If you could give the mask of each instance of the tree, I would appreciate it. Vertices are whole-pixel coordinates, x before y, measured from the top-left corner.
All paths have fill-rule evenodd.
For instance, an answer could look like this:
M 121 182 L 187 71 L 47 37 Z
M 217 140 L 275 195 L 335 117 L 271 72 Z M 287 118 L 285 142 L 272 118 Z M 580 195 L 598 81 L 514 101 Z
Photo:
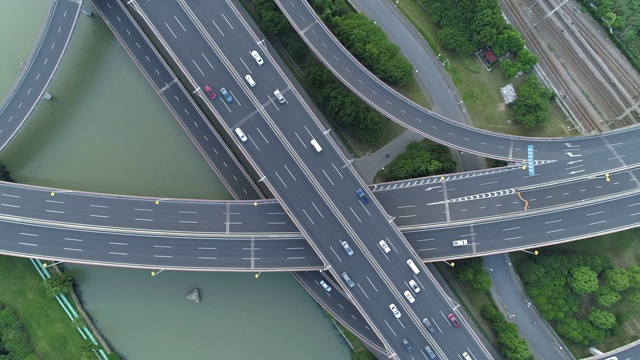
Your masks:
M 628 277 L 625 269 L 621 268 L 616 268 L 605 271 L 604 278 L 607 284 L 612 290 L 619 291 L 623 291 L 627 289 L 630 285 L 629 277 Z
M 60 294 L 67 293 L 72 289 L 73 283 L 73 273 L 69 271 L 65 271 L 61 273 L 56 273 L 52 274 L 50 278 L 45 279 L 43 282 L 47 295 L 52 298 Z
M 596 290 L 595 295 L 596 300 L 600 306 L 610 307 L 616 303 L 621 299 L 619 292 L 613 290 L 606 286 L 601 286 Z
M 548 118 L 549 108 L 549 100 L 553 98 L 553 92 L 543 87 L 534 75 L 529 75 L 521 86 L 517 89 L 518 97 L 511 105 L 516 120 L 527 127 L 533 127 L 545 124 Z
M 492 283 L 489 275 L 487 271 L 483 270 L 481 271 L 477 271 L 473 281 L 472 286 L 476 291 L 489 291 L 492 285 Z
M 438 31 L 438 37 L 443 45 L 447 48 L 464 55 L 470 55 L 474 53 L 477 49 L 473 43 L 468 38 L 465 30 L 461 28 L 453 27 L 444 27 Z
M 627 275 L 629 279 L 629 286 L 633 288 L 640 288 L 640 266 L 634 265 L 626 269 L 627 271 Z
M 497 54 L 503 54 L 509 51 L 515 54 L 517 54 L 520 50 L 524 48 L 525 42 L 522 38 L 519 32 L 512 28 L 508 28 L 503 31 L 496 39 L 491 45 L 491 49 Z
M 500 65 L 501 69 L 503 70 L 505 74 L 508 78 L 512 78 L 516 76 L 520 71 L 520 66 L 518 63 L 508 59 L 506 59 L 502 61 L 501 60 Z
M 531 70 L 538 60 L 536 56 L 528 50 L 528 49 L 524 48 L 517 52 L 517 57 L 516 59 L 520 66 L 520 68 L 523 72 L 527 72 Z
M 568 278 L 568 282 L 573 291 L 579 294 L 587 294 L 595 291 L 598 287 L 598 283 L 597 274 L 587 267 L 585 266 L 579 266 L 573 268 L 570 273 L 571 273 L 570 277 Z
M 374 360 L 378 359 L 370 352 L 365 350 L 364 351 L 360 351 L 353 353 L 351 359 L 354 360 Z
M 638 288 L 634 288 L 627 290 L 625 293 L 625 299 L 630 302 L 634 304 L 640 304 L 640 289 Z
M 592 323 L 596 327 L 602 329 L 611 329 L 617 324 L 615 315 L 608 311 L 597 308 L 593 308 L 589 313 L 587 317 Z
M 401 154 L 389 164 L 378 174 L 383 181 L 391 181 L 432 175 L 436 175 L 453 172 L 455 170 L 456 164 L 451 157 L 450 151 L 445 147 L 425 139 L 421 141 L 414 141 L 408 144 L 405 151 Z

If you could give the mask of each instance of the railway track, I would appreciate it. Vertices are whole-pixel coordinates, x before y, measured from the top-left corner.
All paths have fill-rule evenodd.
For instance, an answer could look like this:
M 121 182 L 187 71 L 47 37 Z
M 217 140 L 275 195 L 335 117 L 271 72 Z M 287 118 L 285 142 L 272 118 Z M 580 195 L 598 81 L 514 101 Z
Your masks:
M 583 36 L 577 33 L 574 27 L 575 21 L 569 18 L 571 25 L 563 15 L 568 16 L 565 7 L 547 17 L 552 17 L 560 23 L 561 29 L 560 31 L 552 21 L 545 21 L 547 28 L 571 57 L 574 62 L 575 69 L 579 69 L 581 74 L 587 85 L 592 87 L 592 91 L 587 91 L 588 95 L 592 98 L 596 106 L 599 107 L 604 121 L 609 121 L 623 114 L 632 104 L 631 99 L 622 91 L 607 65 L 594 55 L 596 50 L 587 44 Z M 542 0 L 538 2 L 547 7 L 538 6 L 534 7 L 536 12 L 542 19 L 559 4 L 553 4 L 550 0 Z M 626 126 L 635 123 L 634 119 L 629 116 L 624 116 L 617 122 L 613 122 L 616 126 L 621 124 Z M 568 35 L 570 42 L 564 35 Z
M 534 34 L 529 33 L 532 25 L 529 18 L 525 16 L 526 7 L 521 7 L 509 0 L 506 0 L 501 3 L 511 12 L 512 17 L 521 29 L 523 36 L 527 41 L 527 45 L 539 58 L 539 64 L 543 66 L 550 74 L 559 96 L 563 96 L 562 100 L 572 112 L 577 121 L 583 124 L 586 131 L 590 133 L 595 130 L 600 130 L 601 126 L 597 123 L 589 110 L 585 108 L 584 101 L 580 101 L 583 96 L 578 91 L 569 81 L 566 76 L 567 72 L 558 66 L 553 59 L 547 58 L 545 47 L 547 45 Z

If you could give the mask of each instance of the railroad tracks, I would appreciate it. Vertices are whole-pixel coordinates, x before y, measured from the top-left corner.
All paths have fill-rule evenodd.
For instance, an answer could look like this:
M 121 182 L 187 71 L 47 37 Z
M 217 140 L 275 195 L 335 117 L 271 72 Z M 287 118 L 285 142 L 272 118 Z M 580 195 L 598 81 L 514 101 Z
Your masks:
M 597 36 L 592 36 L 587 29 L 571 10 L 555 9 L 556 5 L 549 0 L 529 1 L 519 4 L 509 0 L 504 0 L 503 5 L 512 14 L 511 18 L 520 27 L 530 49 L 539 56 L 539 64 L 549 73 L 556 91 L 575 119 L 581 123 L 587 132 L 601 131 L 637 123 L 636 118 L 637 112 L 632 109 L 638 101 L 638 80 L 638 73 L 630 73 L 620 61 L 605 50 Z M 541 33 L 547 34 L 548 39 L 542 39 Z

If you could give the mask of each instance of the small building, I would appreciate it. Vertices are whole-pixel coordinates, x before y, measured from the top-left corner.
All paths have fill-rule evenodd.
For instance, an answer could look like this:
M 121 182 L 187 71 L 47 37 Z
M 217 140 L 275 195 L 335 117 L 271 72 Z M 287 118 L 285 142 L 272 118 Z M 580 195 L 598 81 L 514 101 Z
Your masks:
M 482 55 L 482 56 L 487 63 L 489 66 L 498 60 L 495 54 L 489 49 L 485 49 L 485 51 Z
M 517 99 L 517 95 L 515 90 L 512 84 L 507 84 L 507 85 L 501 88 L 500 91 L 505 102 L 505 104 L 509 104 L 516 100 Z

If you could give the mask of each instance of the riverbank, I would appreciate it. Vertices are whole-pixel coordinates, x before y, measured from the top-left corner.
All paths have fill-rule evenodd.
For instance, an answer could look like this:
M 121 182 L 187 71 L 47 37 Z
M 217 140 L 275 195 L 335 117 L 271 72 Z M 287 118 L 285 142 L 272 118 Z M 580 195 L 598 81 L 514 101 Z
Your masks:
M 27 331 L 36 353 L 41 359 L 57 359 L 61 358 L 76 359 L 82 359 L 82 347 L 86 342 L 76 330 L 71 321 L 57 302 L 46 295 L 42 282 L 29 259 L 4 256 L 0 256 L 0 302 L 10 306 L 14 308 Z

